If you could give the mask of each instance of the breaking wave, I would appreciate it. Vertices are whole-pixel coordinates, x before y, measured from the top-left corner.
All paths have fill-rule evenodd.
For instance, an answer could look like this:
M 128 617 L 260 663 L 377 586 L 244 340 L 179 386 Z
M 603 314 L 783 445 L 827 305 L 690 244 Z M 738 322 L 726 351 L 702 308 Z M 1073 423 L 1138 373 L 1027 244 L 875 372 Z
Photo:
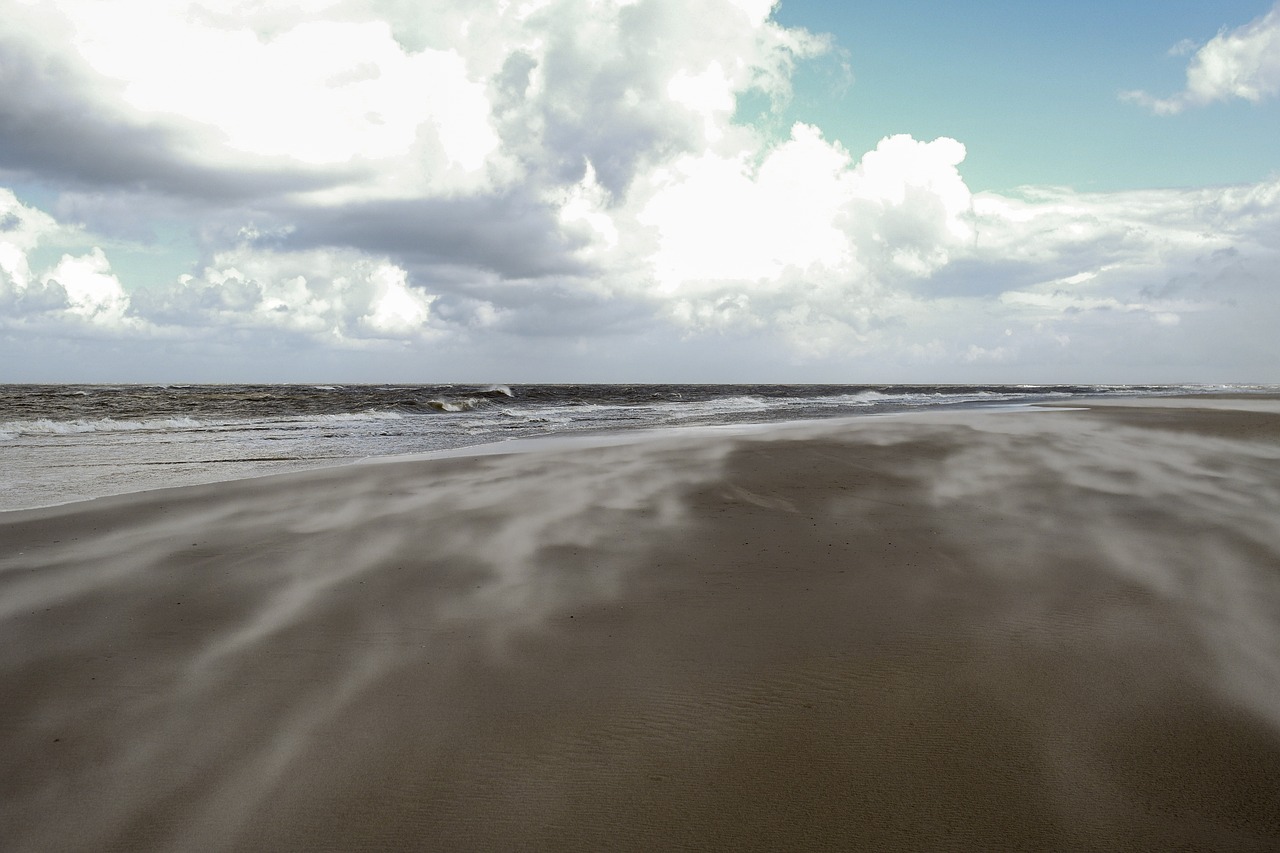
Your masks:
M 0 424 L 0 435 L 12 437 L 27 435 L 64 435 L 103 432 L 157 431 L 188 430 L 205 428 L 207 424 L 191 418 L 162 418 L 138 420 L 118 420 L 110 417 L 93 420 L 82 419 L 70 420 L 41 419 L 29 421 L 11 421 Z
M 174 417 L 127 419 L 106 417 L 97 419 L 80 419 L 58 420 L 54 419 L 14 420 L 0 423 L 0 440 L 13 440 L 27 436 L 52 436 L 100 433 L 162 432 L 184 432 L 231 428 L 250 425 L 246 420 L 203 420 L 187 417 Z M 398 419 L 402 417 L 399 413 L 388 411 L 372 411 L 357 413 L 341 413 L 313 415 L 288 420 L 303 423 L 338 423 Z
M 472 411 L 482 402 L 479 398 L 470 397 L 462 399 L 432 399 L 427 401 L 428 406 L 440 412 L 453 413 Z

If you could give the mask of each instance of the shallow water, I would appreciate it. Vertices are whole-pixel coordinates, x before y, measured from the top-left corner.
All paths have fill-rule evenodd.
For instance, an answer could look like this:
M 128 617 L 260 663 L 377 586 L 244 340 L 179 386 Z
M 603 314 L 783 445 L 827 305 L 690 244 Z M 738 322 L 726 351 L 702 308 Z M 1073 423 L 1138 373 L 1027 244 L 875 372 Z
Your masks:
M 1082 386 L 702 385 L 426 385 L 422 386 L 328 385 L 141 386 L 9 385 L 0 389 L 0 510 L 46 505 L 160 487 L 215 481 L 335 464 L 363 458 L 425 452 L 532 437 L 690 425 L 761 423 L 968 406 L 1012 404 L 1095 396 L 1124 396 L 1202 391 L 1204 386 Z

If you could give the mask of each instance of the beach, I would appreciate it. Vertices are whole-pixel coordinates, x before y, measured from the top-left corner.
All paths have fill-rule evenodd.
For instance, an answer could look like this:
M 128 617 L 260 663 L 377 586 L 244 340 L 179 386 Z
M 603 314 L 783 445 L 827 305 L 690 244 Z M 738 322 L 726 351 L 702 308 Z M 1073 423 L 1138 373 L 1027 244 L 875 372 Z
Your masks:
M 6 851 L 193 850 L 1274 850 L 1280 847 L 1280 397 L 1218 396 L 1086 402 L 1013 411 L 949 411 L 727 430 L 666 431 L 598 445 L 550 443 L 527 452 L 403 459 L 131 494 L 0 515 L 0 841 Z

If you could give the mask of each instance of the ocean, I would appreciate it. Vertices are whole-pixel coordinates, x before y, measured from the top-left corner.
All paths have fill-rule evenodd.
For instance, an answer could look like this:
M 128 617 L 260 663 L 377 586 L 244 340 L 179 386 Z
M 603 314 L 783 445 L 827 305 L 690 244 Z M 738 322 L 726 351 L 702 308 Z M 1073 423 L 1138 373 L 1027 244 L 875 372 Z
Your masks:
M 374 457 L 433 452 L 524 438 L 643 429 L 759 423 L 893 413 L 949 407 L 1007 406 L 1094 396 L 1180 394 L 1213 391 L 1267 390 L 1259 386 L 1009 385 L 335 385 L 0 385 L 0 511 L 36 507 L 148 489 L 218 481 L 337 464 Z

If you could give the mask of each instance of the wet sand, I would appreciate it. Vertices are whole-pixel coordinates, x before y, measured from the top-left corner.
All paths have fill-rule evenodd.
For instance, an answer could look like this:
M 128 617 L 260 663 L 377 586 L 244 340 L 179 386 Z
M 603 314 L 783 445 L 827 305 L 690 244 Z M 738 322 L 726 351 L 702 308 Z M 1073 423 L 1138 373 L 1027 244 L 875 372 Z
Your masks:
M 1275 850 L 1280 848 L 1280 400 L 1252 397 L 1109 402 L 1081 411 L 959 412 L 778 427 L 745 434 L 689 433 L 608 446 L 355 466 L 118 497 L 0 516 L 0 847 L 8 851 L 191 850 Z

